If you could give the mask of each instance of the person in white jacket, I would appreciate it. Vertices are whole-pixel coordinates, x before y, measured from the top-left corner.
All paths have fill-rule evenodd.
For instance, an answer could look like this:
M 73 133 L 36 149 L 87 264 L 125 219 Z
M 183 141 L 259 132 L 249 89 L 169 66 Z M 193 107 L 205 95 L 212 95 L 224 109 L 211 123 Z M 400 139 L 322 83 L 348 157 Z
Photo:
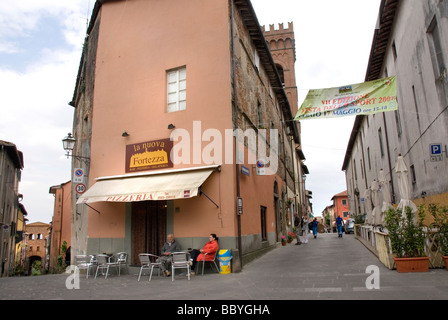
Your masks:
M 302 233 L 303 239 L 302 243 L 306 244 L 307 242 L 308 244 L 308 235 L 309 231 L 308 220 L 307 216 L 303 216 L 302 219 L 301 227 L 302 229 Z

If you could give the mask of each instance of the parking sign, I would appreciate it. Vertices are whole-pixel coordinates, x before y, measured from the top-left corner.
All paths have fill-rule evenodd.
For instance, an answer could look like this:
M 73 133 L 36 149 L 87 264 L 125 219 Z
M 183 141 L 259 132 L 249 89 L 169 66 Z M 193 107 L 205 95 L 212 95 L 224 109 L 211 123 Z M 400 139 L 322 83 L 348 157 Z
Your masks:
M 441 143 L 437 143 L 435 144 L 431 144 L 430 147 L 430 161 L 433 162 L 443 161 L 442 149 L 442 145 Z
M 74 171 L 73 179 L 73 183 L 83 183 L 84 181 L 84 170 L 81 168 L 75 168 Z

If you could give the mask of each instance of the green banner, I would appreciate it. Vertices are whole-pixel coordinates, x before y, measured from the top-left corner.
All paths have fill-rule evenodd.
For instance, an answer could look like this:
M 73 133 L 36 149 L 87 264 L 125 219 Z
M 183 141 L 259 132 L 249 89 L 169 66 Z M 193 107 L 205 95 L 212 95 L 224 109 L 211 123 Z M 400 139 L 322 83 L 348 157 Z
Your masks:
M 397 99 L 396 82 L 395 77 L 390 77 L 373 81 L 333 88 L 310 90 L 305 100 L 299 110 L 294 120 L 332 118 L 348 116 L 372 114 L 389 111 L 393 111 L 398 109 Z

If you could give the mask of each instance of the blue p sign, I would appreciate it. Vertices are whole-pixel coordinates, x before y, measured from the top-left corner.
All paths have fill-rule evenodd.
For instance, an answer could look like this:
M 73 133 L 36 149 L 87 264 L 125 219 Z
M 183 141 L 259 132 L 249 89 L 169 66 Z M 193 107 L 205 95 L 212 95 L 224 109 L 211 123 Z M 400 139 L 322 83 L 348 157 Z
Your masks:
M 441 144 L 431 144 L 431 155 L 441 155 L 442 153 L 442 148 Z

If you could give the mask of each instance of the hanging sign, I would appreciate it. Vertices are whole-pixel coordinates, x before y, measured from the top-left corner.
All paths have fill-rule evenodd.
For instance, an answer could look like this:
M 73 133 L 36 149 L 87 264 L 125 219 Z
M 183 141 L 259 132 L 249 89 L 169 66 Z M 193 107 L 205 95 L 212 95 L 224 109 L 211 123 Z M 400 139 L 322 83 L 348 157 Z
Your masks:
M 294 120 L 318 119 L 327 118 L 335 118 L 347 116 L 373 114 L 383 112 L 398 110 L 397 98 L 396 81 L 395 76 L 368 82 L 332 88 L 310 90 L 305 100 L 299 110 Z

